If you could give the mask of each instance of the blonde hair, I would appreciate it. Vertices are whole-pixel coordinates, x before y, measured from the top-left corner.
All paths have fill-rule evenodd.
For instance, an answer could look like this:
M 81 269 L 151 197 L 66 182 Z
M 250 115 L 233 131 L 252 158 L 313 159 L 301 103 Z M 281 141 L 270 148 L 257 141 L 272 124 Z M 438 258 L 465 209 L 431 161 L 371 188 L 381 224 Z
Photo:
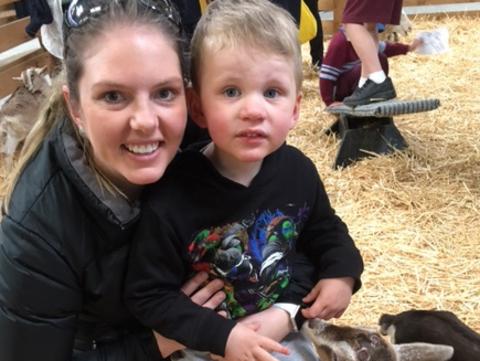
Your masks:
M 69 29 L 64 25 L 64 69 L 58 77 L 52 87 L 52 93 L 40 114 L 39 118 L 31 130 L 24 143 L 20 155 L 2 188 L 4 199 L 2 205 L 2 214 L 6 214 L 15 186 L 25 167 L 33 158 L 40 148 L 44 140 L 51 130 L 56 127 L 59 122 L 66 118 L 70 119 L 68 108 L 63 97 L 62 86 L 67 83 L 72 101 L 79 102 L 80 98 L 78 84 L 84 70 L 83 64 L 85 51 L 102 35 L 121 25 L 132 26 L 150 27 L 155 28 L 170 40 L 179 57 L 183 73 L 186 69 L 184 55 L 185 44 L 179 33 L 179 29 L 172 25 L 165 15 L 140 6 L 137 0 L 128 0 L 123 2 L 110 2 L 108 10 L 77 28 Z M 115 195 L 125 196 L 96 166 L 90 144 L 87 138 L 78 132 L 78 128 L 74 126 L 76 138 L 85 155 L 87 163 L 93 171 L 100 186 L 104 189 Z M 99 4 L 106 4 L 106 2 L 98 0 Z
M 205 48 L 216 50 L 224 48 L 234 48 L 238 46 L 250 46 L 268 53 L 278 54 L 292 61 L 297 90 L 300 91 L 303 78 L 302 67 L 301 50 L 298 38 L 298 29 L 292 16 L 285 10 L 267 0 L 216 0 L 209 4 L 206 11 L 201 18 L 195 29 L 191 43 L 191 80 L 194 87 L 198 89 L 199 75 L 201 63 L 208 60 L 202 58 Z

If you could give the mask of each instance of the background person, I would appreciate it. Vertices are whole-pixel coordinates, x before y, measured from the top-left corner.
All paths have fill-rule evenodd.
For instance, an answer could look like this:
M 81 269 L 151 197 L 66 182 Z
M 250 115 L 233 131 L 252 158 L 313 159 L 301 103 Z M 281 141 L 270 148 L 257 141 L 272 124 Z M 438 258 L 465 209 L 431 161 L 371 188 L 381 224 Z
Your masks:
M 323 62 L 324 51 L 323 38 L 323 29 L 318 7 L 318 0 L 304 0 L 305 4 L 307 5 L 315 19 L 316 23 L 317 31 L 315 37 L 309 41 L 310 49 L 310 54 L 311 60 L 313 67 L 319 69 Z
M 342 26 L 333 36 L 328 46 L 323 63 L 320 70 L 320 75 L 319 84 L 321 97 L 326 106 L 341 104 L 345 97 L 350 96 L 356 89 L 361 76 L 361 62 L 350 41 L 348 39 Z M 383 41 L 379 42 L 378 57 L 383 70 L 387 76 L 389 73 L 389 66 L 387 58 L 399 55 L 404 55 L 415 50 L 421 43 L 421 39 L 416 39 L 410 44 L 385 42 Z
M 398 25 L 400 21 L 402 5 L 402 0 L 347 0 L 344 10 L 342 20 L 347 36 L 361 61 L 361 75 L 358 86 L 352 94 L 344 99 L 344 104 L 352 107 L 392 99 L 396 97 L 396 92 L 391 80 L 385 73 L 382 68 L 378 55 L 378 36 L 376 28 L 376 23 L 387 24 L 394 24 Z

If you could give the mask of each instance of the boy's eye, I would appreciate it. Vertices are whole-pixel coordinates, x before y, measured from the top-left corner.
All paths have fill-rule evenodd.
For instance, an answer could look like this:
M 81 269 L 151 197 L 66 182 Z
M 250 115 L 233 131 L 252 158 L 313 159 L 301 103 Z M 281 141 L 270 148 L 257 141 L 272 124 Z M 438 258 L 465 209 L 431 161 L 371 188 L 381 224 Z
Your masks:
M 228 97 L 235 97 L 239 95 L 240 93 L 240 91 L 238 89 L 234 88 L 228 88 L 224 90 L 224 94 Z
M 174 91 L 173 91 L 170 89 L 161 89 L 156 92 L 156 98 L 160 99 L 161 100 L 172 100 L 175 95 Z
M 264 96 L 268 98 L 275 98 L 279 94 L 278 90 L 274 89 L 269 89 L 264 92 Z
M 125 99 L 124 98 L 122 94 L 120 92 L 116 91 L 108 91 L 110 92 L 106 92 L 103 96 L 103 99 L 108 103 L 115 104 L 120 102 Z

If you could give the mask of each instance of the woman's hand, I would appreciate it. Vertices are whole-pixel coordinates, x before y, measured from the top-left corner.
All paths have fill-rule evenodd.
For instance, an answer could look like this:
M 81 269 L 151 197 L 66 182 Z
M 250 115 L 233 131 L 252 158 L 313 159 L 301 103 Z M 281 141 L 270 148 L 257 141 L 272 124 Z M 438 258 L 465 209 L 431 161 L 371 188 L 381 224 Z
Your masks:
M 222 281 L 218 279 L 211 281 L 205 285 L 205 283 L 208 279 L 208 274 L 205 272 L 200 272 L 185 283 L 181 289 L 193 302 L 204 307 L 214 309 L 218 307 L 225 298 L 225 294 L 222 290 L 224 285 Z M 163 358 L 170 356 L 173 352 L 181 350 L 185 348 L 185 346 L 173 340 L 166 338 L 154 331 L 154 335 L 160 352 Z
M 208 279 L 208 274 L 205 272 L 200 272 L 185 283 L 181 289 L 183 293 L 190 297 L 193 302 L 204 307 L 214 309 L 220 305 L 225 298 L 225 294 L 223 291 L 224 282 L 219 279 L 212 280 L 205 285 L 205 283 Z

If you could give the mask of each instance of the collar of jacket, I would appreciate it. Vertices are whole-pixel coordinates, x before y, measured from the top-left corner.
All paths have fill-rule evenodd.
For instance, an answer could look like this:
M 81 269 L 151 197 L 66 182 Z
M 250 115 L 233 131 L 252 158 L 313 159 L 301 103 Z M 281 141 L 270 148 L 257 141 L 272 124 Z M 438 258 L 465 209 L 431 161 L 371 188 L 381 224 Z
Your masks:
M 88 205 L 100 210 L 104 215 L 105 213 L 110 221 L 123 227 L 136 220 L 140 212 L 140 203 L 138 200 L 131 202 L 121 196 L 113 194 L 102 188 L 99 183 L 94 172 L 87 163 L 84 153 L 74 134 L 73 126 L 69 119 L 64 119 L 56 130 L 54 137 L 55 147 L 62 167 L 66 175 L 70 180 L 79 190 L 88 204 Z

